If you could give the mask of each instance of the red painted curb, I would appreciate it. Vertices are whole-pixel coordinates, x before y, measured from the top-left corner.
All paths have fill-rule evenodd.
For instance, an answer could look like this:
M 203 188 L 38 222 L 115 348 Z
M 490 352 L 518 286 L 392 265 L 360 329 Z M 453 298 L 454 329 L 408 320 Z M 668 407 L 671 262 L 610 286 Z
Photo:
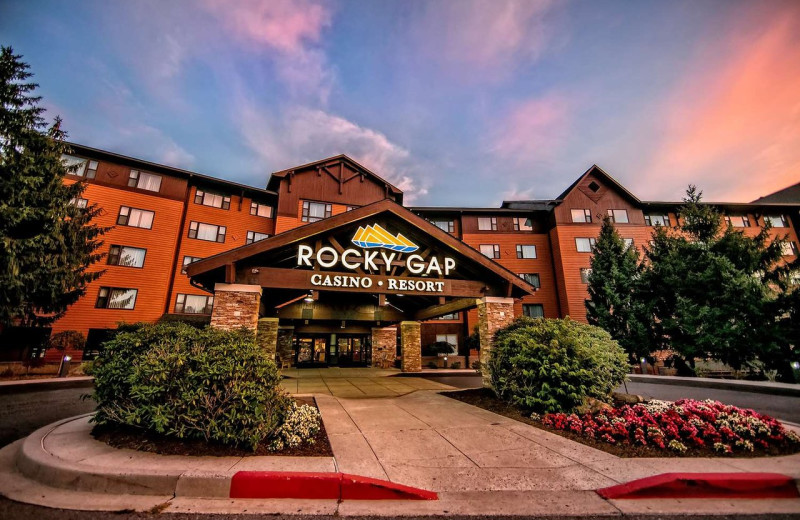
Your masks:
M 283 472 L 239 471 L 231 479 L 230 498 L 279 498 L 357 500 L 438 500 L 438 495 L 434 492 L 361 476 L 338 473 Z
M 744 498 L 751 499 L 774 498 L 800 498 L 797 486 L 792 478 L 785 475 L 773 473 L 666 473 L 596 490 L 601 497 L 608 499 L 669 498 Z

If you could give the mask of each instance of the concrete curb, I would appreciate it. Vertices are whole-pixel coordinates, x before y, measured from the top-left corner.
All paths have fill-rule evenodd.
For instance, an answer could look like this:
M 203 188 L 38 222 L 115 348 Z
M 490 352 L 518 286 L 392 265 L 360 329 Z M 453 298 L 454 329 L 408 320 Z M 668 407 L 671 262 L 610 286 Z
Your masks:
M 89 388 L 93 387 L 94 378 L 89 376 L 83 376 L 81 377 L 55 378 L 22 380 L 0 381 L 0 395 L 28 392 L 75 388 Z
M 598 495 L 607 499 L 638 499 L 667 498 L 674 499 L 697 498 L 762 499 L 799 499 L 798 483 L 789 476 L 775 473 L 664 473 L 597 490 Z
M 156 466 L 145 468 L 122 468 L 118 466 L 94 466 L 60 458 L 45 448 L 45 441 L 49 435 L 58 435 L 59 427 L 70 428 L 70 423 L 86 419 L 91 413 L 56 422 L 37 430 L 23 440 L 14 458 L 17 471 L 28 479 L 49 487 L 73 491 L 106 494 L 185 497 L 226 499 L 231 498 L 299 498 L 330 499 L 329 491 L 335 487 L 335 499 L 364 500 L 436 500 L 436 493 L 397 484 L 389 481 L 335 472 L 253 471 L 235 469 L 223 458 L 219 458 L 219 469 L 204 470 L 177 468 L 166 469 Z M 306 495 L 296 496 L 300 487 Z
M 664 376 L 633 374 L 628 374 L 628 380 L 632 382 L 707 388 L 777 395 L 795 397 L 800 397 L 800 385 L 780 383 L 700 378 L 669 376 Z

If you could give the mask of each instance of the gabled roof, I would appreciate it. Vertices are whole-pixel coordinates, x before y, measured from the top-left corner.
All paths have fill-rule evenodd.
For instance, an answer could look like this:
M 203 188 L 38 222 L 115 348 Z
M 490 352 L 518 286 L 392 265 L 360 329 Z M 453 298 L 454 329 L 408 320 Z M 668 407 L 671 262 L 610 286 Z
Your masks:
M 404 192 L 345 154 L 341 154 L 335 156 L 298 166 L 293 167 L 272 173 L 267 184 L 267 189 L 273 190 L 277 191 L 280 180 L 284 178 L 291 173 L 302 170 L 320 167 L 333 163 L 337 163 L 343 161 L 355 171 L 362 173 L 371 178 L 378 183 L 386 185 L 394 193 L 400 195 Z
M 593 174 L 611 184 L 623 194 L 636 204 L 641 204 L 640 200 L 615 179 L 595 164 L 594 164 L 582 175 L 555 199 L 559 202 L 564 200 L 566 196 L 588 176 Z
M 753 201 L 753 203 L 800 203 L 800 182 L 768 195 L 759 198 Z
M 516 291 L 517 296 L 534 293 L 535 289 L 516 274 L 485 256 L 481 253 L 402 206 L 389 199 L 385 199 L 368 205 L 312 223 L 289 230 L 269 238 L 233 249 L 187 265 L 187 275 L 193 278 L 256 255 L 283 247 L 301 243 L 315 236 L 324 234 L 336 228 L 381 214 L 390 213 L 406 223 L 429 235 L 458 254 L 467 258 L 482 268 L 490 271 L 497 277 L 509 283 Z

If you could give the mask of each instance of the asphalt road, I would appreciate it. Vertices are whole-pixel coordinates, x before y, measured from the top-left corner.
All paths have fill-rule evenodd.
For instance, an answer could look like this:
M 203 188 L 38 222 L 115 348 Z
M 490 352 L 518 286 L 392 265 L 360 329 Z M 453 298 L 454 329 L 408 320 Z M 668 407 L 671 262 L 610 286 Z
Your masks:
M 627 391 L 623 385 L 617 391 L 640 395 L 651 398 L 674 401 L 681 398 L 704 399 L 712 399 L 743 408 L 749 408 L 785 421 L 800 424 L 800 398 L 796 397 L 770 395 L 728 390 L 632 382 L 627 382 Z M 481 386 L 481 376 L 439 376 L 426 374 L 421 377 L 459 388 L 476 388 Z

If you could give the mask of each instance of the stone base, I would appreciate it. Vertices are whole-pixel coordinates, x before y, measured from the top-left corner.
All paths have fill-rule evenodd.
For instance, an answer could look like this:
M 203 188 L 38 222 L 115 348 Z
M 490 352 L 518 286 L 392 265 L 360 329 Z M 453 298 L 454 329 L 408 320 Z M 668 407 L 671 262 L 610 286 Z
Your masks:
M 414 321 L 405 321 L 400 323 L 401 331 L 401 345 L 402 361 L 401 368 L 403 372 L 421 372 L 421 327 L 420 322 Z
M 259 318 L 257 324 L 256 344 L 268 353 L 270 359 L 274 361 L 276 356 L 278 333 L 278 328 L 279 322 L 278 318 Z
M 215 288 L 214 301 L 210 326 L 225 330 L 232 330 L 244 327 L 256 332 L 262 291 L 261 285 L 228 284 L 216 283 Z
M 478 322 L 480 338 L 480 352 L 481 370 L 484 388 L 491 388 L 491 381 L 488 369 L 488 364 L 494 343 L 494 336 L 497 331 L 511 323 L 514 318 L 513 299 L 509 298 L 489 297 L 481 298 L 478 308 Z
M 394 366 L 394 362 L 396 355 L 397 331 L 395 327 L 389 327 L 385 328 L 372 328 L 371 354 L 372 366 L 378 368 L 390 368 Z M 383 359 L 384 365 L 380 366 Z

